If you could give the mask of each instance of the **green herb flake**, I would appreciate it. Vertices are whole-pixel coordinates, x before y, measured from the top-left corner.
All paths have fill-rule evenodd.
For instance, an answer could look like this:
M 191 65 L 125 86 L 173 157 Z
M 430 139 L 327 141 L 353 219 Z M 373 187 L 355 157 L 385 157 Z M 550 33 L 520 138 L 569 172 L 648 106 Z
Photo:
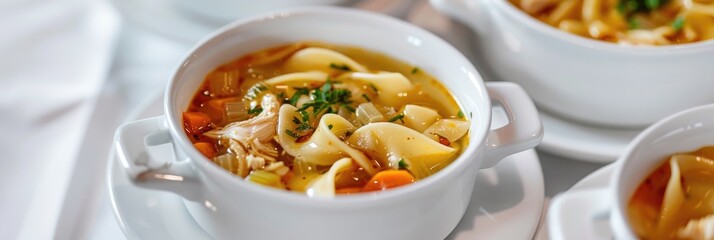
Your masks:
M 371 98 L 369 98 L 366 94 L 362 94 L 362 96 L 367 102 L 371 102 Z
M 302 111 L 298 111 L 301 116 L 303 122 L 308 122 L 309 120 L 309 115 L 306 110 L 305 112 L 304 110 Z
M 328 130 L 329 128 L 331 130 L 333 127 L 332 123 L 331 125 L 330 123 L 328 126 Z
M 297 117 L 293 117 L 292 122 L 294 122 L 296 124 L 302 124 L 302 123 Z
M 678 16 L 673 22 L 672 24 L 672 28 L 676 31 L 681 31 L 684 26 L 684 18 L 682 16 Z
M 460 110 L 457 114 L 457 117 L 460 118 L 464 118 L 464 114 L 463 111 Z
M 297 106 L 297 103 L 301 96 L 309 94 L 309 90 L 306 88 L 295 88 L 296 90 L 295 94 L 291 97 L 289 101 L 290 105 Z
M 649 11 L 654 10 L 660 7 L 662 4 L 663 3 L 662 0 L 644 0 L 645 5 Z
M 345 64 L 341 64 L 341 65 L 333 63 L 330 63 L 330 66 L 331 68 L 343 71 L 351 71 L 351 68 L 349 67 Z
M 417 67 L 415 67 L 411 70 L 411 74 L 415 74 L 419 72 L 421 70 Z
M 262 107 L 258 106 L 254 108 L 253 108 L 248 111 L 248 114 L 252 114 L 255 115 L 259 114 L 263 111 Z
M 296 139 L 301 137 L 301 136 L 292 131 L 288 129 L 286 129 L 285 132 L 288 136 L 295 138 L 296 138 Z
M 629 29 L 638 29 L 640 26 L 639 21 L 637 19 L 631 18 L 628 21 L 628 25 Z
M 409 167 L 409 165 L 403 160 L 405 159 L 400 159 L 398 163 L 399 168 L 401 169 L 405 169 Z
M 305 123 L 303 123 L 299 125 L 296 129 L 298 131 L 304 131 L 308 130 L 312 128 L 309 124 Z
M 378 89 L 374 84 L 370 83 L 369 82 L 369 86 L 372 90 L 373 89 L 374 92 L 377 93 L 379 92 Z
M 393 117 L 388 120 L 390 122 L 394 122 L 398 120 L 399 120 L 403 123 L 404 123 L 404 119 L 403 121 L 404 116 L 403 114 L 399 114 Z

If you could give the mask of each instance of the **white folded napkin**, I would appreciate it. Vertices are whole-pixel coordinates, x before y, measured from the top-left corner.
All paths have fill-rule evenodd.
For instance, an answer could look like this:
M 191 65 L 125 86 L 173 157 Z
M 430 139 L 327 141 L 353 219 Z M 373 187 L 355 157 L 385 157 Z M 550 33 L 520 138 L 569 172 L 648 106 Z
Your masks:
M 67 0 L 32 0 L 28 1 L 9 1 L 0 5 L 0 105 L 0 197 L 0 239 L 52 239 L 54 233 L 68 181 L 89 117 L 93 107 L 93 102 L 103 82 L 111 61 L 113 43 L 118 29 L 117 16 L 101 1 Z

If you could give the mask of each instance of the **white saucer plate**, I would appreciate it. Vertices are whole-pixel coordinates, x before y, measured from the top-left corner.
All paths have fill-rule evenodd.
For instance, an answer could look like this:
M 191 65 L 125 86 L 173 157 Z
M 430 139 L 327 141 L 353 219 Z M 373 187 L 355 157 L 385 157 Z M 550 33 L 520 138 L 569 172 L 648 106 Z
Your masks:
M 460 223 L 447 238 L 451 240 L 489 239 L 532 239 L 539 222 L 544 199 L 544 186 L 541 165 L 534 149 L 509 156 L 493 168 L 482 170 L 478 174 L 470 205 Z M 187 210 L 181 197 L 172 193 L 139 188 L 132 184 L 128 177 L 121 169 L 120 163 L 111 155 L 107 170 L 110 198 L 115 217 L 122 231 L 128 239 L 188 239 L 197 240 L 210 238 L 194 220 Z M 140 119 L 163 114 L 161 94 L 138 108 L 130 119 Z
M 610 183 L 611 177 L 615 169 L 615 164 L 613 163 L 601 168 L 585 177 L 568 190 L 561 194 L 568 194 L 576 191 L 591 190 L 602 189 L 607 188 Z M 604 240 L 613 239 L 613 234 L 610 227 L 608 218 L 602 218 L 594 222 L 595 226 L 593 229 L 592 235 L 584 235 L 582 239 L 591 239 Z M 544 225 L 543 229 L 548 229 L 548 227 Z M 550 222 L 546 223 L 543 224 L 550 224 Z
M 187 44 L 194 44 L 211 33 L 226 24 L 225 23 L 213 22 L 207 19 L 202 19 L 185 12 L 180 9 L 170 0 L 111 0 L 112 4 L 121 14 L 126 20 L 150 31 L 155 32 L 168 38 Z M 360 0 L 348 6 L 356 8 L 383 13 L 388 15 L 397 16 L 404 15 L 412 3 L 410 0 Z
M 588 162 L 601 163 L 609 163 L 615 161 L 624 150 L 632 139 L 634 139 L 641 130 L 635 130 L 613 129 L 603 127 L 587 125 L 582 123 L 565 120 L 541 111 L 540 116 L 544 126 L 545 131 L 543 140 L 538 149 L 564 157 Z

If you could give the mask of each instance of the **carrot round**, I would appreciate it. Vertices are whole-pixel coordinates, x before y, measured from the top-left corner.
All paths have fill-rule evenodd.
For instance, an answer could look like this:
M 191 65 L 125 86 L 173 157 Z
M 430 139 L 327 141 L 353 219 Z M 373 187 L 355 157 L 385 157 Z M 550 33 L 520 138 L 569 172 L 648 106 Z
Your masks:
M 384 190 L 412 183 L 416 180 L 408 171 L 404 170 L 387 170 L 379 172 L 373 176 L 363 188 L 362 190 L 366 192 L 369 191 L 375 191 Z
M 183 114 L 184 126 L 187 132 L 191 134 L 201 134 L 201 130 L 208 127 L 211 123 L 211 118 L 207 114 L 200 112 L 184 112 Z
M 352 194 L 362 192 L 362 188 L 360 187 L 343 187 L 345 188 L 340 188 L 335 191 L 338 194 Z
M 196 142 L 198 143 L 194 143 L 194 147 L 205 156 L 210 159 L 214 158 L 216 155 L 216 150 L 212 143 L 205 142 Z

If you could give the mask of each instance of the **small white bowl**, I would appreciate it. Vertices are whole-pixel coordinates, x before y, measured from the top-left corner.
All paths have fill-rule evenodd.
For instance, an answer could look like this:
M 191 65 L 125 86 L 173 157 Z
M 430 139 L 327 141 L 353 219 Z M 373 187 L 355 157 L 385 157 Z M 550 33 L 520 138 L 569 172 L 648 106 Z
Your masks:
M 164 105 L 166 115 L 125 124 L 118 129 L 115 138 L 117 153 L 124 169 L 138 186 L 175 192 L 187 199 L 186 205 L 198 224 L 216 239 L 240 238 L 247 239 L 444 239 L 459 221 L 469 203 L 476 173 L 479 168 L 490 167 L 508 155 L 534 147 L 542 139 L 542 129 L 537 110 L 523 89 L 513 83 L 494 83 L 484 84 L 478 72 L 464 56 L 443 40 L 424 30 L 390 17 L 362 11 L 330 7 L 316 7 L 275 12 L 237 22 L 225 27 L 199 44 L 186 58 L 176 71 L 167 88 Z M 249 183 L 225 171 L 204 157 L 194 148 L 182 129 L 181 117 L 206 74 L 219 65 L 254 51 L 283 44 L 306 40 L 316 40 L 336 44 L 357 46 L 372 51 L 380 52 L 417 66 L 440 80 L 455 96 L 465 113 L 472 114 L 469 144 L 459 158 L 438 173 L 410 185 L 382 192 L 349 196 L 339 196 L 333 199 L 313 199 L 301 194 L 269 188 Z M 504 106 L 510 121 L 506 126 L 490 131 L 492 100 Z M 162 154 L 156 149 L 170 143 L 176 154 Z
M 688 108 L 714 102 L 714 94 L 710 94 L 714 86 L 714 41 L 668 46 L 624 46 L 586 38 L 558 30 L 530 16 L 505 0 L 430 0 L 435 7 L 470 26 L 476 33 L 475 46 L 479 55 L 485 60 L 484 65 L 498 80 L 518 82 L 531 95 L 538 107 L 566 118 L 605 126 L 639 128 L 644 127 L 664 117 Z
M 654 124 L 645 130 L 633 140 L 617 162 L 608 188 L 572 191 L 556 196 L 553 201 L 548 214 L 549 235 L 553 240 L 570 239 L 603 239 L 597 233 L 597 222 L 609 216 L 610 226 L 616 239 L 637 239 L 630 226 L 626 210 L 630 199 L 638 187 L 650 173 L 662 164 L 664 159 L 674 153 L 689 152 L 694 151 L 702 147 L 714 145 L 714 104 L 698 107 L 680 112 L 664 119 Z

